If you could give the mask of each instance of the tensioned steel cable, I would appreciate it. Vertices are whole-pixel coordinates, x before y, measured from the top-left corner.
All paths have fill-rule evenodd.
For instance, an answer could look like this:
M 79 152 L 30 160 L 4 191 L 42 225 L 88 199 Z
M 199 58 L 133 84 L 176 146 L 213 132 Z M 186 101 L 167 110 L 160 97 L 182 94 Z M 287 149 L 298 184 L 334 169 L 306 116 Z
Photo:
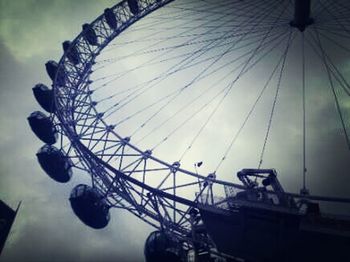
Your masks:
M 186 56 L 193 53 L 192 49 L 191 51 L 189 51 L 189 52 L 171 57 L 169 58 L 165 58 L 159 61 L 155 61 L 151 63 L 147 64 L 142 64 L 142 65 L 132 69 L 128 69 L 128 73 L 137 69 L 163 63 Z M 147 81 L 132 87 L 130 87 L 127 89 L 121 90 L 114 93 L 109 96 L 98 101 L 98 103 L 108 100 L 109 100 L 121 94 L 129 92 L 134 90 L 140 88 L 139 86 L 143 84 L 146 84 L 150 81 Z M 197 62 L 184 66 L 179 69 L 174 71 L 173 73 L 176 73 L 205 62 L 210 61 L 210 60 L 220 56 L 220 54 L 216 54 L 216 55 L 204 58 L 205 59 L 200 60 Z M 239 49 L 244 48 L 251 45 L 255 43 L 257 41 L 253 41 L 255 42 L 246 43 L 231 50 L 229 53 Z M 229 45 L 231 45 L 233 41 L 229 42 L 226 42 L 222 44 L 217 45 L 217 47 L 221 47 Z M 258 35 L 253 35 L 252 38 L 254 37 L 255 38 L 260 36 Z M 239 36 L 244 34 L 239 33 L 241 34 L 237 34 L 234 36 Z M 209 50 L 212 49 L 210 46 L 209 48 L 205 50 Z M 261 34 L 262 36 L 265 32 L 263 31 Z M 279 34 L 279 31 L 274 34 Z
M 265 153 L 267 143 L 269 136 L 273 118 L 275 112 L 275 108 L 276 106 L 279 93 L 281 84 L 281 82 L 285 66 L 285 64 L 292 38 L 291 39 L 292 33 L 292 29 L 290 29 L 289 41 L 287 43 L 284 56 L 282 65 L 280 70 L 279 77 L 275 94 L 271 111 L 268 123 L 266 134 L 264 140 L 263 146 L 261 152 L 259 161 L 258 165 L 258 169 L 260 169 L 263 162 L 263 158 Z
M 189 59 L 193 57 L 194 56 L 197 58 L 203 55 L 207 50 L 202 47 L 202 48 L 198 50 L 193 53 L 188 57 L 180 61 L 176 66 L 180 66 L 181 67 L 174 70 L 173 71 L 174 66 L 173 66 L 164 73 L 148 81 L 148 83 L 154 83 L 150 86 L 146 85 L 140 87 L 141 92 L 137 93 L 134 93 L 139 90 L 134 91 L 131 95 L 129 95 L 125 98 L 123 98 L 121 103 L 119 102 L 115 104 L 116 108 L 112 111 L 108 113 L 105 117 L 107 117 L 111 115 L 129 103 L 137 98 L 144 93 L 148 91 L 155 86 L 161 81 L 171 74 L 175 73 L 176 72 L 186 65 Z M 214 47 L 220 43 L 218 41 L 214 46 Z M 209 43 L 209 44 L 205 46 L 209 46 L 213 43 Z M 154 81 L 159 80 L 158 83 Z M 190 62 L 194 60 L 192 59 L 191 59 Z M 215 43 L 216 41 L 212 42 Z
M 303 118 L 302 122 L 303 146 L 303 167 L 302 171 L 303 177 L 303 191 L 306 192 L 306 176 L 307 172 L 306 163 L 306 112 L 305 83 L 305 36 L 303 31 L 301 35 L 302 61 L 302 110 L 303 114 L 302 118 Z
M 142 125 L 131 134 L 131 137 L 138 131 L 143 127 L 152 119 L 163 109 L 167 106 L 167 104 L 173 101 L 175 97 L 174 95 L 175 93 L 176 95 L 177 91 L 176 89 L 175 92 L 170 92 L 172 93 L 168 94 L 157 100 L 151 104 L 144 107 L 140 109 L 134 113 L 117 122 L 117 126 L 118 125 L 126 121 L 152 107 L 162 102 L 166 99 L 170 97 L 171 99 L 154 113 L 147 120 L 142 123 Z M 208 74 L 201 77 L 200 76 L 200 80 L 204 79 L 211 74 L 212 74 L 234 63 L 240 59 L 248 55 L 254 51 L 250 50 L 249 51 L 241 55 L 237 58 L 230 61 L 212 71 Z M 233 70 L 232 70 L 223 78 L 218 81 L 213 85 L 206 89 L 198 96 L 188 104 L 181 108 L 178 112 L 182 111 L 186 108 L 188 107 L 198 98 L 204 95 L 207 91 L 208 90 L 213 88 L 214 87 L 224 79 L 233 74 L 234 71 L 238 70 L 240 66 L 238 66 Z M 282 34 L 278 32 L 278 36 L 272 39 L 269 43 L 270 44 L 274 41 L 284 35 Z M 253 44 L 257 42 L 258 41 L 254 41 Z M 244 63 L 239 64 L 243 66 Z M 167 121 L 171 119 L 167 119 L 166 121 Z M 274 46 L 278 46 L 277 44 Z
M 137 144 L 157 130 L 161 127 L 168 122 L 179 113 L 190 107 L 193 103 L 189 103 L 182 107 L 168 118 L 153 128 L 145 135 L 140 139 L 136 141 L 136 145 Z M 216 86 L 225 79 L 231 76 L 234 72 L 238 70 L 244 65 L 245 61 L 244 61 L 230 71 L 223 77 L 207 88 L 211 89 Z M 283 37 L 278 43 L 274 45 L 267 51 L 249 67 L 246 71 L 252 68 L 253 67 L 273 50 L 280 45 L 284 39 Z M 216 96 L 213 96 L 206 104 L 202 106 L 202 109 L 211 104 Z M 229 88 L 229 84 L 227 86 L 220 90 L 217 94 L 218 95 L 222 93 Z M 254 51 L 250 51 L 240 56 L 239 58 L 242 58 L 252 53 Z M 226 67 L 227 66 L 232 62 L 236 62 L 237 61 L 232 61 L 228 63 L 223 65 L 222 67 Z M 196 97 L 198 98 L 203 95 L 205 94 L 203 93 Z M 189 145 L 186 151 L 187 151 L 191 148 L 191 144 L 190 147 Z M 180 159 L 181 160 L 186 152 L 185 151 Z M 132 137 L 136 132 L 138 129 L 133 133 L 132 132 Z M 189 120 L 185 122 L 187 123 Z M 143 123 L 141 126 L 142 127 Z
M 282 62 L 284 58 L 284 53 L 283 53 L 280 58 L 269 77 L 252 106 L 245 118 L 242 124 L 238 130 L 235 134 L 219 163 L 215 169 L 216 174 L 218 170 L 226 159 L 234 144 L 247 123 L 250 117 L 253 113 L 257 105 L 270 83 L 278 68 Z
M 330 86 L 332 91 L 336 106 L 337 110 L 341 123 L 345 138 L 348 149 L 350 150 L 350 140 L 349 135 L 347 131 L 343 114 L 341 109 L 340 106 L 338 98 L 336 94 L 334 84 L 332 78 L 327 61 L 326 56 L 326 54 L 323 48 L 323 46 L 319 36 L 318 31 L 317 29 L 314 29 L 315 34 L 316 32 L 317 42 L 319 47 L 322 53 L 323 62 L 326 69 L 327 74 L 329 81 Z
M 197 138 L 207 125 L 214 115 L 224 100 L 232 89 L 234 85 L 237 81 L 242 75 L 246 68 L 249 64 L 266 39 L 269 35 L 272 30 L 273 30 L 274 26 L 271 26 L 271 27 L 260 42 L 258 46 L 254 49 L 254 51 L 250 57 L 249 57 L 240 71 L 237 77 L 230 83 L 229 87 L 212 111 L 209 115 L 204 123 L 200 128 L 198 132 L 195 136 L 195 140 Z M 181 127 L 183 126 L 185 122 L 182 122 L 180 125 L 166 136 L 151 149 L 153 150 L 162 144 Z M 281 12 L 278 18 L 276 19 L 275 23 L 276 25 L 280 17 L 284 14 L 284 13 L 287 7 L 287 5 Z M 258 23 L 260 23 L 264 20 L 262 20 Z

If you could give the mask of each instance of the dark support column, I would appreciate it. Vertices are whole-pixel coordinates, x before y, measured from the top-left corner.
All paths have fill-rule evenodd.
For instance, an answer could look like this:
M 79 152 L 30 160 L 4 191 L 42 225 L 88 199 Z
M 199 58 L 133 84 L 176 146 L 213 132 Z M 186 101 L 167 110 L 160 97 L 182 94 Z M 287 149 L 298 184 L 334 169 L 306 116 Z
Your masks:
M 306 28 L 306 27 L 312 24 L 314 20 L 310 17 L 311 1 L 312 0 L 295 0 L 294 4 L 294 19 L 290 22 L 290 26 L 298 28 L 302 33 Z

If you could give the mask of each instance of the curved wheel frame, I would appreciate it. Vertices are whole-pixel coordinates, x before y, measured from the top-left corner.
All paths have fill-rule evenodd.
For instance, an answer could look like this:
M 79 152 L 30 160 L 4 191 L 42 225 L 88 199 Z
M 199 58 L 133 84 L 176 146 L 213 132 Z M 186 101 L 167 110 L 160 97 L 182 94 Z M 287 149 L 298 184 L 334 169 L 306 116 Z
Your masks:
M 139 12 L 137 13 L 131 11 L 127 0 L 123 0 L 111 8 L 117 19 L 117 28 L 109 28 L 103 14 L 90 24 L 97 36 L 97 45 L 93 45 L 84 37 L 85 31 L 79 34 L 73 41 L 60 60 L 58 70 L 53 84 L 56 112 L 52 117 L 62 133 L 61 141 L 63 145 L 67 136 L 68 144 L 67 154 L 75 161 L 74 166 L 89 172 L 94 186 L 104 193 L 110 206 L 126 209 L 146 222 L 159 229 L 166 229 L 173 232 L 173 236 L 186 241 L 189 248 L 193 243 L 190 236 L 191 228 L 191 209 L 197 207 L 198 203 L 205 203 L 225 209 L 227 204 L 224 198 L 218 200 L 214 196 L 214 191 L 222 195 L 228 190 L 244 190 L 245 186 L 216 179 L 213 175 L 204 176 L 181 168 L 179 162 L 167 163 L 153 156 L 150 150 L 143 151 L 133 145 L 129 138 L 122 137 L 115 131 L 115 127 L 107 124 L 103 118 L 103 114 L 96 111 L 96 105 L 91 96 L 93 92 L 89 87 L 91 83 L 89 78 L 95 59 L 108 44 L 123 31 L 140 19 L 174 0 L 138 0 Z M 327 201 L 350 202 L 349 199 L 302 195 L 291 193 L 285 193 L 292 197 Z M 76 64 L 72 63 L 67 55 L 74 46 L 80 56 L 80 63 Z M 160 180 L 157 186 L 151 186 L 146 180 L 155 174 L 159 174 Z M 214 246 L 209 237 L 199 240 L 210 248 Z M 186 177 L 186 183 L 179 183 L 177 176 Z M 190 190 L 193 194 L 184 193 Z

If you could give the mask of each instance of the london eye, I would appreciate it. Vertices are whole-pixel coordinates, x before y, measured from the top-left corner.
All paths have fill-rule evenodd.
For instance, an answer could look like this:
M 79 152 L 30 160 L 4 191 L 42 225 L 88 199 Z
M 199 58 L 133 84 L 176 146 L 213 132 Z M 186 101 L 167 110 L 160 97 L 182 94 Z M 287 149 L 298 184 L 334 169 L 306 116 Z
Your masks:
M 72 190 L 69 201 L 75 214 L 86 225 L 96 229 L 105 228 L 110 220 L 109 208 L 125 209 L 155 228 L 145 242 L 145 261 L 331 261 L 335 258 L 345 261 L 350 258 L 347 251 L 350 241 L 350 219 L 344 216 L 327 215 L 322 212 L 323 203 L 339 205 L 342 213 L 349 215 L 350 195 L 317 194 L 317 174 L 321 173 L 323 158 L 311 158 L 313 145 L 328 136 L 336 137 L 336 147 L 346 155 L 340 177 L 350 174 L 350 96 L 349 73 L 350 6 L 347 1 L 311 0 L 277 0 L 273 1 L 243 0 L 124 0 L 109 8 L 93 21 L 83 25 L 81 33 L 74 39 L 63 42 L 63 55 L 58 62 L 50 60 L 45 65 L 53 87 L 40 83 L 33 88 L 35 99 L 46 112 L 34 111 L 27 119 L 36 136 L 45 143 L 37 154 L 39 164 L 52 179 L 60 183 L 67 183 L 75 172 L 84 173 L 92 183 L 76 185 Z M 318 130 L 312 123 L 324 120 L 325 130 Z M 286 190 L 284 184 L 291 181 L 297 181 Z M 317 153 L 328 155 L 325 149 Z

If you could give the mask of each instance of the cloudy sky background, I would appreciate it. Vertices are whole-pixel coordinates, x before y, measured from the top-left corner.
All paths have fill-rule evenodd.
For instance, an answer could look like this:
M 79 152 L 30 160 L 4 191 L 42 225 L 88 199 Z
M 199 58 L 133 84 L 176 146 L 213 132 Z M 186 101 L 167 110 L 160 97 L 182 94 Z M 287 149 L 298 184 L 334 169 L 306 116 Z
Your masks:
M 43 65 L 50 59 L 59 60 L 62 54 L 61 43 L 65 40 L 74 38 L 81 30 L 82 24 L 93 19 L 103 12 L 103 8 L 116 4 L 111 0 L 94 1 L 90 0 L 55 0 L 51 1 L 39 0 L 0 0 L 0 135 L 0 198 L 14 208 L 19 201 L 23 201 L 21 209 L 2 255 L 0 261 L 139 261 L 143 259 L 143 244 L 151 228 L 128 213 L 120 210 L 111 210 L 112 219 L 108 227 L 98 231 L 88 228 L 77 219 L 71 210 L 68 199 L 72 187 L 84 179 L 78 175 L 67 185 L 56 184 L 44 174 L 37 163 L 35 153 L 42 144 L 31 132 L 26 120 L 29 113 L 39 108 L 33 97 L 31 88 L 37 83 L 51 84 Z M 311 97 L 310 104 L 314 104 L 321 114 L 310 116 L 310 133 L 314 135 L 317 130 L 317 136 L 310 136 L 309 161 L 313 168 L 310 180 L 314 186 L 314 193 L 350 197 L 348 188 L 350 164 L 349 153 L 345 146 L 336 116 L 331 114 L 329 108 L 335 108 L 321 95 Z M 300 160 L 300 152 L 293 152 L 284 156 L 282 165 L 279 157 L 280 147 L 270 150 L 270 165 L 280 164 L 284 170 L 294 172 L 295 162 Z M 293 190 L 300 188 L 300 177 L 286 176 L 281 179 Z M 281 148 L 288 148 L 296 142 L 292 139 L 285 139 L 282 129 L 274 135 L 282 142 Z M 321 84 L 322 80 L 315 78 L 312 86 L 313 94 L 317 93 L 317 86 Z M 343 70 L 349 75 L 349 62 L 342 60 Z M 290 130 L 296 140 L 300 138 L 300 130 Z M 349 113 L 350 107 L 349 100 L 344 100 L 343 105 Z M 350 213 L 349 206 L 343 213 Z

